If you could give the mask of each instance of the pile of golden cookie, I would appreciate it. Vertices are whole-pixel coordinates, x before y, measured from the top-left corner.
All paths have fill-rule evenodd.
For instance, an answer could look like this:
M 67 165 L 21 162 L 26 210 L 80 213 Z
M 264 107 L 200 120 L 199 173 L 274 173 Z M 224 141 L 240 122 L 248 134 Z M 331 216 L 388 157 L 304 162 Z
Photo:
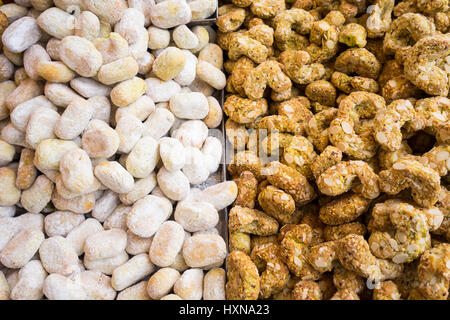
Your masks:
M 235 152 L 227 170 L 239 188 L 237 199 L 229 213 L 229 255 L 227 261 L 226 299 L 286 299 L 309 300 L 332 299 L 353 300 L 364 299 L 387 300 L 414 299 L 447 300 L 449 293 L 450 271 L 450 197 L 447 175 L 450 168 L 449 76 L 450 70 L 450 14 L 448 0 L 374 0 L 231 0 L 219 7 L 217 42 L 228 55 L 223 67 L 228 74 L 224 107 L 228 140 Z

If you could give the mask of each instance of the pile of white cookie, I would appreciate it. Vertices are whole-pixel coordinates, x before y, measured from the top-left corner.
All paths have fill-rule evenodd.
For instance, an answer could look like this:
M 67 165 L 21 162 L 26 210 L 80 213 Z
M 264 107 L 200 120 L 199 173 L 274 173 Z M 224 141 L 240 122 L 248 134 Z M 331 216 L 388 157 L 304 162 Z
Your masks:
M 219 212 L 233 202 L 238 194 L 235 182 L 223 182 L 211 185 L 222 161 L 222 140 L 210 131 L 222 124 L 222 108 L 213 93 L 225 87 L 222 50 L 214 44 L 215 32 L 211 27 L 185 25 L 191 21 L 207 18 L 216 11 L 216 0 L 171 0 L 154 2 L 145 0 L 64 0 L 56 1 L 18 0 L 0 7 L 0 33 L 3 37 L 0 62 L 0 299 L 225 299 L 225 272 L 222 267 L 228 248 L 217 227 L 220 223 Z

